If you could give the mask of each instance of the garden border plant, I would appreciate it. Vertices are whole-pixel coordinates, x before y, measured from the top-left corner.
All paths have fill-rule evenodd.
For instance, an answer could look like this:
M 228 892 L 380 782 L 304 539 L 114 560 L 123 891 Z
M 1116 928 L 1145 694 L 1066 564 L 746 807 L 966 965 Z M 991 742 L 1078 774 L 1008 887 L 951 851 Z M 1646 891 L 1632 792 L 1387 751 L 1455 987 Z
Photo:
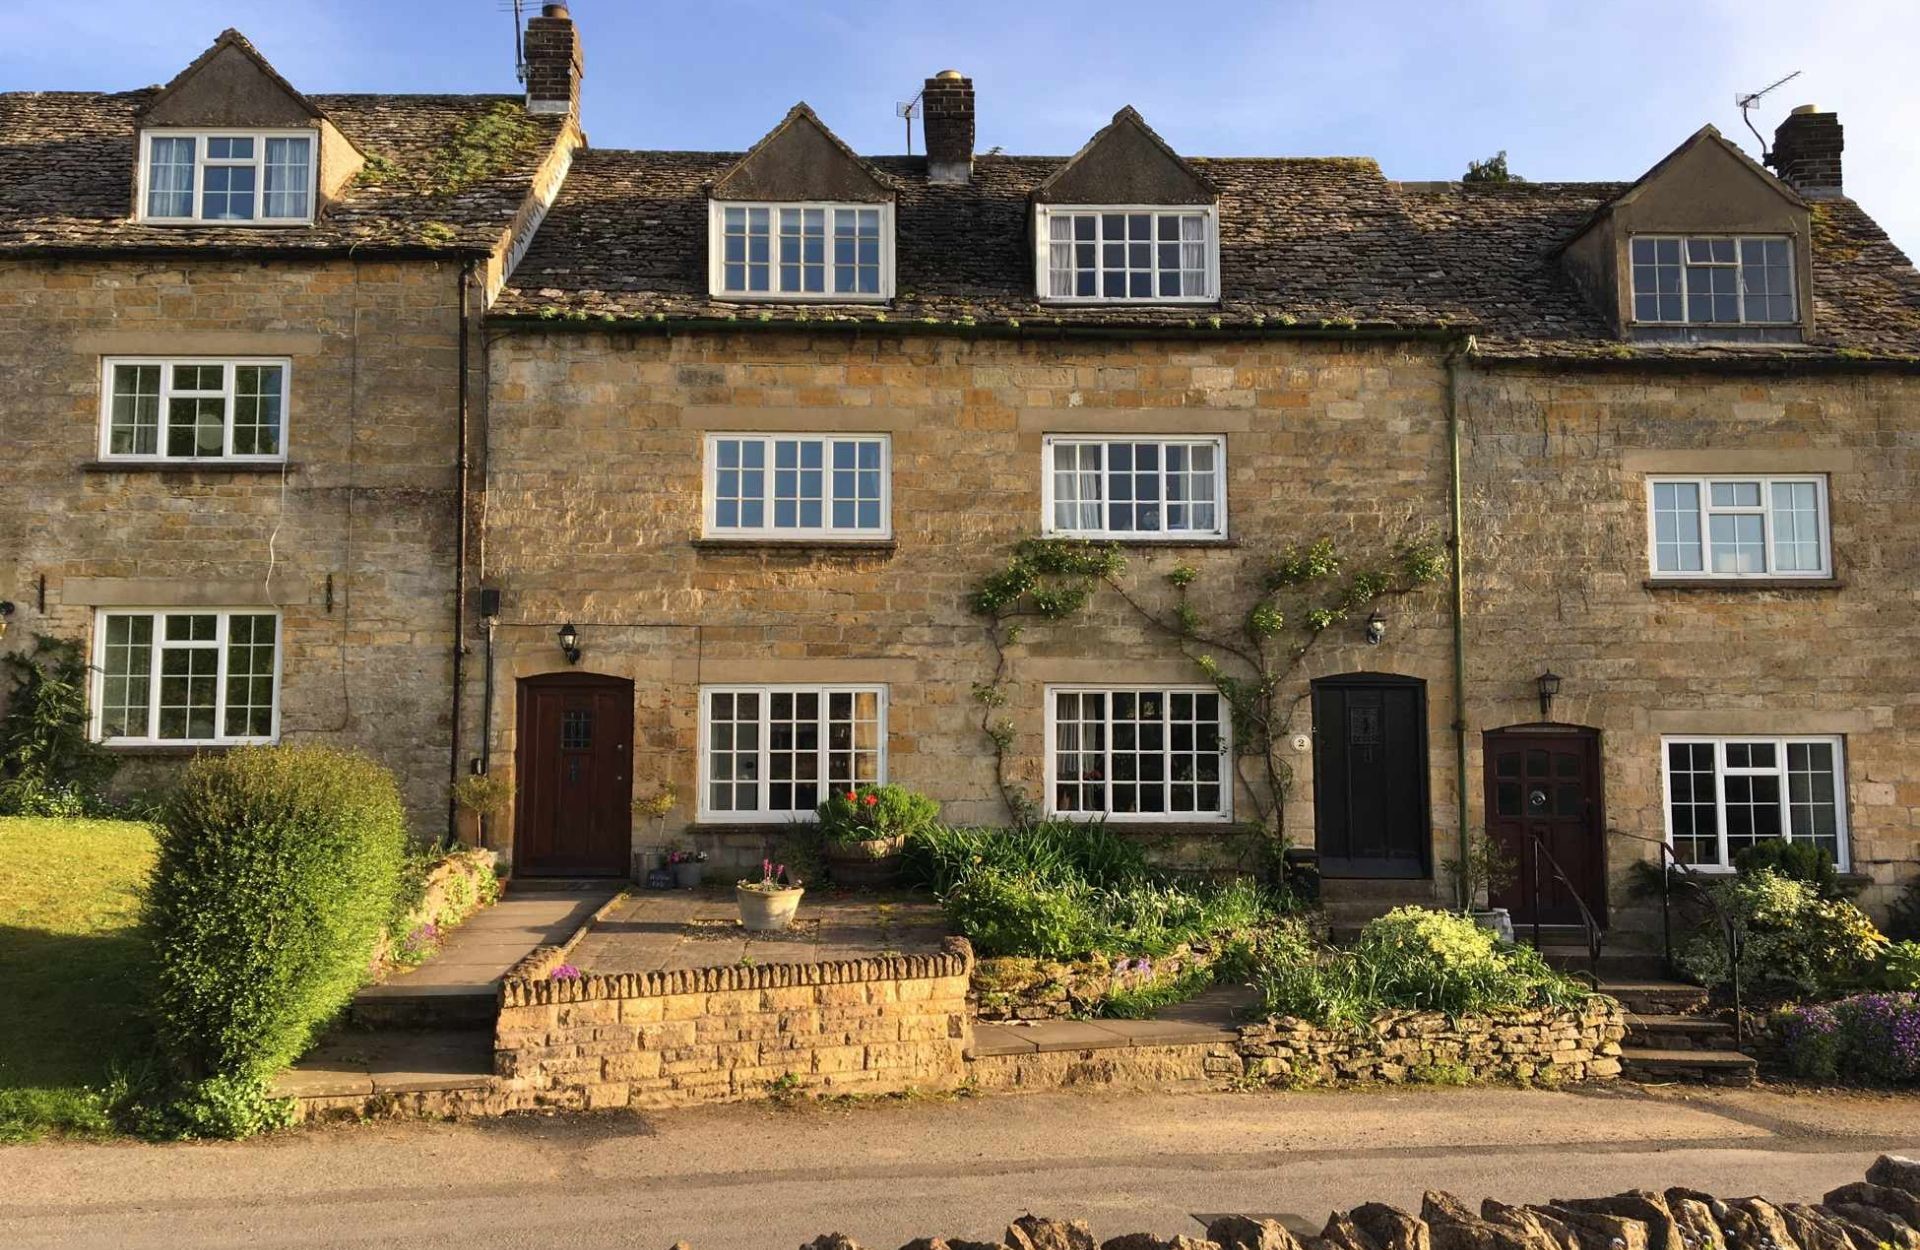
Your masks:
M 71 817 L 110 814 L 102 792 L 118 768 L 118 758 L 92 740 L 86 699 L 87 677 L 84 648 L 79 641 L 36 633 L 32 650 L 0 655 L 13 683 L 0 724 L 0 815 Z

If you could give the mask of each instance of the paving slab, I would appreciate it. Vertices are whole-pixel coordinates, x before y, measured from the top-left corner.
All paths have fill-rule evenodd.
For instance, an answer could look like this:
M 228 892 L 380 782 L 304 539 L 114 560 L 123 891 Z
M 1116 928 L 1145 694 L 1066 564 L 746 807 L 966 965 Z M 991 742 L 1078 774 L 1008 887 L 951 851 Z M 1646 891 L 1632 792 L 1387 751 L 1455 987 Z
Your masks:
M 366 1096 L 378 1092 L 403 1092 L 484 1087 L 492 1080 L 492 1037 L 489 1031 L 382 1030 L 369 1032 L 342 1030 L 330 1035 L 301 1061 L 275 1080 L 273 1090 L 275 1096 L 320 1097 Z
M 506 971 L 536 947 L 562 943 L 623 887 L 623 882 L 599 881 L 570 884 L 543 882 L 531 885 L 509 880 L 504 898 L 479 912 L 448 934 L 442 950 L 418 968 L 394 973 L 380 988 L 391 994 L 417 994 L 444 987 L 492 992 Z
M 573 962 L 589 973 L 618 974 L 781 963 L 806 963 L 876 957 L 885 954 L 937 954 L 949 931 L 939 906 L 926 896 L 812 891 L 804 898 L 793 929 L 777 934 L 748 933 L 740 924 L 730 888 L 705 887 L 699 890 L 637 891 L 599 920 L 574 951 Z

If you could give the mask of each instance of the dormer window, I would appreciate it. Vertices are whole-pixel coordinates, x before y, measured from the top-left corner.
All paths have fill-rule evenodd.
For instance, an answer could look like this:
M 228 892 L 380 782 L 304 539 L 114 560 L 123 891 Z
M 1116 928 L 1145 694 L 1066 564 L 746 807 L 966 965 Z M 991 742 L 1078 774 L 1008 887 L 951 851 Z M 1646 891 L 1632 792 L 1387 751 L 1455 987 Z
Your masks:
M 1791 325 L 1799 320 L 1793 281 L 1793 255 L 1790 239 L 1776 236 L 1634 236 L 1632 242 L 1633 318 L 1638 324 L 1713 325 Z
M 1218 251 L 1216 211 L 1210 207 L 1169 209 L 1110 206 L 1042 205 L 1037 207 L 1037 286 L 1048 302 L 1208 302 L 1217 298 Z
M 890 204 L 750 203 L 717 200 L 711 204 L 710 237 L 714 240 L 711 288 L 715 297 L 786 300 L 879 301 L 893 294 L 893 224 Z
M 310 131 L 200 132 L 149 130 L 142 134 L 140 213 L 146 222 L 229 224 L 304 224 L 312 221 L 315 196 L 314 132 Z

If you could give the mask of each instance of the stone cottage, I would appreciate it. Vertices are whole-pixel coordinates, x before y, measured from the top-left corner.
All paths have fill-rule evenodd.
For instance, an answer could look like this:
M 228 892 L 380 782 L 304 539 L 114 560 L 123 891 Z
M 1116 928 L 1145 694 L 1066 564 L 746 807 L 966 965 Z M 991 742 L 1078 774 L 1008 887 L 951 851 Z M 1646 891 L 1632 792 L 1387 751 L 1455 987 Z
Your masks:
M 1521 885 L 1498 900 L 1551 923 L 1629 921 L 1628 869 L 1664 853 L 1710 869 L 1768 837 L 1819 842 L 1882 903 L 1914 868 L 1920 773 L 1916 598 L 1920 276 L 1843 189 L 1839 119 L 1803 108 L 1780 125 L 1765 167 L 1707 126 L 1631 184 L 1395 183 L 1368 159 L 1209 158 L 1175 151 L 1128 107 L 1069 158 L 977 152 L 974 84 L 950 70 L 924 84 L 924 157 L 856 154 L 803 104 L 738 153 L 595 150 L 576 127 L 580 42 L 562 5 L 529 27 L 527 99 L 301 97 L 256 65 L 317 130 L 312 220 L 274 228 L 151 220 L 156 195 L 204 207 L 227 155 L 179 171 L 170 129 L 222 143 L 244 118 L 169 111 L 194 73 L 155 94 L 0 97 L 9 136 L 84 120 L 98 153 L 56 178 L 15 139 L 0 188 L 0 284 L 18 377 L 0 408 L 32 484 L 3 521 L 18 623 L 90 638 L 101 736 L 127 752 L 203 750 L 229 740 L 324 735 L 360 743 L 402 769 L 424 828 L 442 827 L 448 772 L 487 769 L 515 780 L 515 810 L 487 831 L 523 874 L 631 874 L 668 842 L 753 864 L 832 787 L 893 780 L 933 795 L 954 821 L 1005 822 L 1016 810 L 1108 822 L 1198 865 L 1250 865 L 1272 829 L 1317 852 L 1332 898 L 1441 900 L 1464 832 L 1486 829 L 1523 859 Z M 227 412 L 258 413 L 256 360 L 286 361 L 284 454 L 200 443 L 168 461 L 184 404 L 215 403 L 144 362 L 228 355 Z M 1119 551 L 1072 610 L 1051 615 L 1029 595 L 986 615 L 975 594 L 1033 537 Z M 266 712 L 247 683 L 255 618 L 278 629 Z M 1317 600 L 1295 583 L 1324 541 L 1342 564 Z M 281 114 L 257 114 L 264 214 Z M 1268 718 L 1236 727 L 1235 697 L 1266 675 Z M 634 817 L 634 798 L 675 795 L 663 820 Z M 222 697 L 193 704 L 203 658 Z

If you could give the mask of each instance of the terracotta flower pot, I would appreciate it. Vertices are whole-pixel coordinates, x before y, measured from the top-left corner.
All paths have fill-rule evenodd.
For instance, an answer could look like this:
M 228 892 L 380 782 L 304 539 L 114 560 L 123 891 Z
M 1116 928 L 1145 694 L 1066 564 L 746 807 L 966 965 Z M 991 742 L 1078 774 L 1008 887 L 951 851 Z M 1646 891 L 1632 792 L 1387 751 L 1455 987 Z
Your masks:
M 906 838 L 898 837 L 853 842 L 825 841 L 821 854 L 834 883 L 850 887 L 879 887 L 892 885 L 898 877 Z
M 741 922 L 746 930 L 759 932 L 787 930 L 792 921 L 804 891 L 803 887 L 763 889 L 741 885 L 736 887 L 736 896 Z

